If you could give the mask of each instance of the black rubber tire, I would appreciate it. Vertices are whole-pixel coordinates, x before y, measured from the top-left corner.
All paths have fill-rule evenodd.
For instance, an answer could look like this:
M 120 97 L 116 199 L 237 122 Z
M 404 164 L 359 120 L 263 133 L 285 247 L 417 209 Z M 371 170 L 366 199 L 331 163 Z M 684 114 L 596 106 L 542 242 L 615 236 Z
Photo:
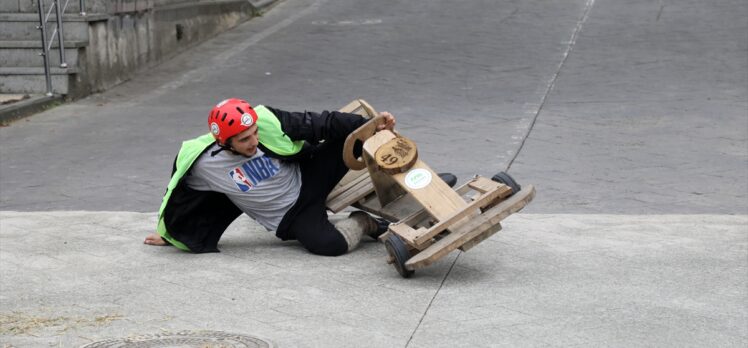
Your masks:
M 520 191 L 521 190 L 521 186 L 507 173 L 502 171 L 494 175 L 491 179 L 494 181 L 504 184 L 508 186 L 512 189 L 512 195 Z
M 457 181 L 457 177 L 453 174 L 451 173 L 438 173 L 437 176 L 443 180 L 449 187 L 454 187 Z
M 405 263 L 411 256 L 406 244 L 402 240 L 401 238 L 394 234 L 390 234 L 384 243 L 388 253 L 394 259 L 393 263 L 398 273 L 404 278 L 410 278 L 414 274 L 414 270 L 409 270 L 405 268 Z

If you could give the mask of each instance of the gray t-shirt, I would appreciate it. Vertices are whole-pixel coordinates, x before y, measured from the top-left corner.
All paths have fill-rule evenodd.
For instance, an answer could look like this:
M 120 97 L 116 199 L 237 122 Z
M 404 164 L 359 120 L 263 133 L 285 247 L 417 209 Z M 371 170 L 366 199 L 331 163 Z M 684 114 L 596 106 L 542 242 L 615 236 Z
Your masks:
M 210 152 L 219 148 L 215 144 L 200 157 L 193 166 L 191 173 L 186 179 L 187 185 L 193 189 L 203 191 L 213 191 L 223 193 L 238 207 L 245 213 L 270 231 L 276 230 L 284 215 L 296 201 L 299 195 L 301 183 L 301 175 L 298 163 L 282 161 L 268 157 L 258 148 L 256 154 L 250 158 L 234 154 L 229 151 L 222 151 L 213 157 Z

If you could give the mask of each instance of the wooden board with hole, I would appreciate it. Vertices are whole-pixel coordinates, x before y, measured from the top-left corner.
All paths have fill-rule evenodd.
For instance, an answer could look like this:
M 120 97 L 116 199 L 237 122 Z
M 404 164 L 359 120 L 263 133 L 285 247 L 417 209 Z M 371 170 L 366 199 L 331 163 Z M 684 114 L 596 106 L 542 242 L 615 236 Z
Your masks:
M 364 168 L 359 170 L 350 170 L 339 182 L 327 198 L 326 205 L 329 210 L 336 213 L 350 206 L 373 192 L 373 185 L 370 180 L 368 171 Z M 356 99 L 339 110 L 340 112 L 357 114 L 363 116 L 368 119 L 375 117 L 378 113 L 367 102 L 362 99 Z

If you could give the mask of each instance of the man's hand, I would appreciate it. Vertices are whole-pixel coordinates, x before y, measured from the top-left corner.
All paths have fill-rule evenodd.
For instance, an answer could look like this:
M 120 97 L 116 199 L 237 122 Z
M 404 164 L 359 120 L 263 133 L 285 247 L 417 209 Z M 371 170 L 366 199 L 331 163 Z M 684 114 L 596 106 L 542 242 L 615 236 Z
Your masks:
M 396 122 L 395 118 L 391 113 L 384 111 L 386 112 L 380 112 L 379 115 L 385 118 L 385 123 L 377 127 L 378 132 L 379 131 L 385 129 L 392 131 L 394 129 Z
M 144 239 L 144 244 L 151 245 L 159 246 L 163 246 L 167 244 L 161 237 L 159 234 L 155 233 L 151 233 Z

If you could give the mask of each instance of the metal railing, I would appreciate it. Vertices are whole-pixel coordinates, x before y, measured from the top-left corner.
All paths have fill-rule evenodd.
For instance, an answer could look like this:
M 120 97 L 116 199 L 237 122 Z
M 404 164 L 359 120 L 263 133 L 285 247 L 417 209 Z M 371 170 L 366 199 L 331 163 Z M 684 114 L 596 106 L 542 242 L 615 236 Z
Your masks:
M 52 4 L 46 12 L 45 9 L 44 0 L 37 0 L 39 19 L 39 26 L 36 27 L 41 31 L 42 49 L 42 53 L 40 54 L 43 58 L 46 83 L 46 96 L 53 96 L 51 80 L 51 75 L 49 59 L 49 53 L 56 36 L 59 43 L 58 47 L 60 59 L 60 68 L 68 68 L 66 60 L 65 53 L 63 31 L 63 14 L 70 0 L 66 0 L 61 9 L 59 0 L 52 0 Z M 47 36 L 47 23 L 53 10 L 56 12 L 55 21 L 56 25 L 49 40 Z M 80 10 L 80 15 L 86 16 L 84 0 L 79 0 Z

